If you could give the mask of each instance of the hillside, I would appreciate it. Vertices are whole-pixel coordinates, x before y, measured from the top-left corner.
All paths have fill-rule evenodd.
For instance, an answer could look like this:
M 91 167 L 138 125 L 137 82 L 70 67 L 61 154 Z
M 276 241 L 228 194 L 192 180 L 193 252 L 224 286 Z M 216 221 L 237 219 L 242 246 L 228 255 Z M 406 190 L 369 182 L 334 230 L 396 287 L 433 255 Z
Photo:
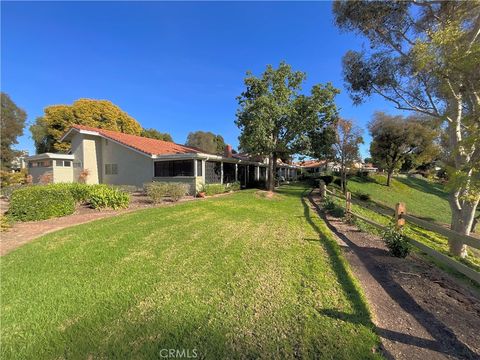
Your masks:
M 386 187 L 386 177 L 382 175 L 374 175 L 366 179 L 355 177 L 351 178 L 348 183 L 348 187 L 351 192 L 355 194 L 360 192 L 369 194 L 373 201 L 381 203 L 393 208 L 397 202 L 404 202 L 407 208 L 407 212 L 414 215 L 440 223 L 450 224 L 451 212 L 447 198 L 448 195 L 441 184 L 436 183 L 416 178 L 408 177 L 397 177 L 393 179 L 390 187 Z

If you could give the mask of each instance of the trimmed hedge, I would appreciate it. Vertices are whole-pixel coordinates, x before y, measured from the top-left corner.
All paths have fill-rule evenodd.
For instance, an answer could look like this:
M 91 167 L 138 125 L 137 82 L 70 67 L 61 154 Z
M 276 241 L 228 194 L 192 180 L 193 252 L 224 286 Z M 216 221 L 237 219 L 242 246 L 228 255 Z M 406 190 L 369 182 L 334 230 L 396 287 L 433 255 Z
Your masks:
M 154 203 L 160 203 L 164 198 L 169 197 L 174 201 L 178 201 L 179 200 L 188 193 L 188 185 L 181 183 L 157 182 L 153 182 L 144 185 L 145 193 L 151 198 Z
M 69 215 L 75 211 L 75 200 L 70 191 L 65 188 L 60 188 L 53 186 L 48 185 L 44 186 L 32 186 L 20 189 L 13 192 L 8 212 L 8 216 L 13 220 L 22 221 L 41 220 Z
M 206 184 L 204 187 L 205 194 L 208 196 L 216 195 L 219 194 L 224 193 L 228 191 L 225 185 L 223 184 Z

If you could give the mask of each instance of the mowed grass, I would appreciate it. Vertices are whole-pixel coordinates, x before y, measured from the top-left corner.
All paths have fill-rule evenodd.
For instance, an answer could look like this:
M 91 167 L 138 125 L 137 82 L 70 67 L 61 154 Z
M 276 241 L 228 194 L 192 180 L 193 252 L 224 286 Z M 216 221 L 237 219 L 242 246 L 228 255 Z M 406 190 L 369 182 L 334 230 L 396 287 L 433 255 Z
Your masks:
M 374 181 L 367 181 L 361 178 L 355 177 L 349 180 L 348 185 L 349 190 L 353 193 L 361 192 L 370 194 L 371 198 L 376 202 L 386 205 L 393 208 L 397 202 L 404 202 L 407 208 L 407 212 L 413 215 L 445 224 L 450 224 L 451 218 L 451 212 L 448 201 L 448 194 L 442 185 L 437 183 L 421 179 L 410 177 L 397 177 L 393 178 L 390 188 L 386 186 L 386 176 L 380 175 L 371 175 L 370 178 Z
M 165 349 L 175 349 L 207 359 L 232 358 L 310 358 L 363 359 L 381 357 L 376 351 L 379 344 L 363 297 L 326 225 L 310 209 L 302 196 L 307 189 L 300 185 L 283 187 L 272 200 L 260 192 L 249 190 L 218 198 L 179 204 L 173 207 L 150 209 L 74 227 L 50 234 L 1 258 L 1 359 L 90 358 L 135 358 L 158 359 Z

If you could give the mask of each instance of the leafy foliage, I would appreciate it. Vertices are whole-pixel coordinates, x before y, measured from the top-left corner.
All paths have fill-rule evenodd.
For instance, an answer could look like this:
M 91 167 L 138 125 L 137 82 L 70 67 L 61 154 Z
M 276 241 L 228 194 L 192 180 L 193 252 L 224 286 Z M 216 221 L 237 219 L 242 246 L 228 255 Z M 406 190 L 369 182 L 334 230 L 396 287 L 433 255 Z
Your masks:
M 229 191 L 227 187 L 223 184 L 206 184 L 204 187 L 205 194 L 208 196 L 210 196 L 220 194 Z
M 0 130 L 1 134 L 0 141 L 0 158 L 1 168 L 10 168 L 12 160 L 16 156 L 18 152 L 12 149 L 12 145 L 17 144 L 18 143 L 17 138 L 22 135 L 27 115 L 24 111 L 15 104 L 6 93 L 2 92 L 0 93 L 1 103 Z
M 45 185 L 47 186 L 31 186 L 19 189 L 13 192 L 8 211 L 8 215 L 11 219 L 19 221 L 34 221 L 48 219 L 48 218 L 65 216 L 73 213 L 75 209 L 75 201 L 70 191 L 66 188 L 60 188 L 56 186 Z
M 197 148 L 202 150 L 207 153 L 214 154 L 223 154 L 226 146 L 224 139 L 221 135 L 217 135 L 211 132 L 195 131 L 188 134 L 186 143 L 185 145 Z
M 35 144 L 38 153 L 49 152 L 64 152 L 68 151 L 70 144 L 58 141 L 69 127 L 75 124 L 95 127 L 122 132 L 127 134 L 140 135 L 142 130 L 140 124 L 134 119 L 115 105 L 109 101 L 105 100 L 79 99 L 71 105 L 55 105 L 45 108 L 43 116 L 38 118 L 34 124 L 30 127 Z
M 373 119 L 369 124 L 369 128 L 372 139 L 370 147 L 370 152 L 374 162 L 382 168 L 387 170 L 388 175 L 387 182 L 387 186 L 390 186 L 391 176 L 395 170 L 399 170 L 406 160 L 418 165 L 432 161 L 440 152 L 439 147 L 436 142 L 438 135 L 438 131 L 432 126 L 431 121 L 427 119 L 416 117 L 391 116 L 381 112 L 376 112 Z
M 161 140 L 169 142 L 173 142 L 173 140 L 172 136 L 168 133 L 163 133 L 153 128 L 149 128 L 145 129 L 142 129 L 141 136 L 144 137 L 151 138 L 159 140 Z
M 150 182 L 152 183 L 145 184 L 144 187 L 146 193 L 151 199 L 155 203 L 159 203 L 163 200 L 168 197 L 172 199 L 173 201 L 177 201 L 187 194 L 188 190 L 188 185 L 182 183 L 160 182 Z
M 480 73 L 477 68 L 480 61 L 480 3 L 476 1 L 417 1 L 387 2 L 362 0 L 358 1 L 336 1 L 333 8 L 336 24 L 342 29 L 363 35 L 371 43 L 361 51 L 348 51 L 343 58 L 344 78 L 354 103 L 360 103 L 373 94 L 377 94 L 394 104 L 396 108 L 430 116 L 437 120 L 437 128 L 444 132 L 446 148 L 443 161 L 452 169 L 449 181 L 454 185 L 450 199 L 452 214 L 451 228 L 468 236 L 480 198 L 478 190 L 480 161 L 480 152 L 477 145 L 480 141 Z M 452 254 L 466 256 L 465 247 L 451 242 Z
M 273 190 L 277 159 L 285 159 L 296 153 L 311 151 L 310 134 L 323 128 L 334 121 L 337 113 L 334 98 L 339 91 L 329 83 L 325 85 L 314 85 L 310 91 L 310 95 L 305 95 L 300 92 L 302 84 L 306 78 L 306 73 L 295 71 L 285 62 L 281 62 L 277 70 L 269 64 L 264 73 L 259 77 L 254 76 L 251 72 L 247 72 L 247 76 L 244 81 L 245 89 L 238 98 L 238 106 L 236 124 L 241 129 L 240 146 L 242 150 L 252 154 L 264 156 L 269 158 L 269 190 Z
M 396 229 L 395 225 L 391 225 L 383 232 L 382 237 L 391 255 L 396 257 L 405 258 L 409 254 L 411 249 L 411 245 L 407 238 L 404 234 L 402 229 Z
M 16 172 L 15 172 L 0 170 L 0 186 L 1 188 L 13 185 L 21 185 L 26 183 L 27 181 L 26 176 L 27 178 L 27 173 L 25 169 L 20 170 L 22 171 Z
M 122 191 L 117 188 L 105 185 L 98 185 L 93 187 L 92 187 L 89 195 L 88 202 L 92 208 L 97 209 L 110 208 L 114 209 L 127 208 L 130 202 L 130 195 L 127 193 Z

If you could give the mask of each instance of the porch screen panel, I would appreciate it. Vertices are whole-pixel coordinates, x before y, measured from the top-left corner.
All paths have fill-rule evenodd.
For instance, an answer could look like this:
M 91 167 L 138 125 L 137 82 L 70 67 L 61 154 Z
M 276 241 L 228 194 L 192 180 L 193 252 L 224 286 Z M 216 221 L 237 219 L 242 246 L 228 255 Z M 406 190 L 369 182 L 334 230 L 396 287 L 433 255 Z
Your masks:
M 259 173 L 260 180 L 266 180 L 266 169 L 267 171 L 266 167 L 260 167 L 260 175 Z
M 205 182 L 208 183 L 220 183 L 221 181 L 221 162 L 206 161 L 205 166 Z
M 231 183 L 235 181 L 235 164 L 231 163 L 224 163 L 223 166 L 223 182 L 226 183 Z
M 154 167 L 154 177 L 164 177 L 187 176 L 194 176 L 194 160 L 180 160 L 178 161 L 161 161 L 155 162 Z

